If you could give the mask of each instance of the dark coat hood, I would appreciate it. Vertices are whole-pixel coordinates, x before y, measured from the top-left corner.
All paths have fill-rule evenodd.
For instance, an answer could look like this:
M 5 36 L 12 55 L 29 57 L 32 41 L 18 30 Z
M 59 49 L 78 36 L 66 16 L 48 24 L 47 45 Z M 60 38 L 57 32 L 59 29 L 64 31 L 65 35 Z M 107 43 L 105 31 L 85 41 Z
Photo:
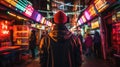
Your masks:
M 62 26 L 58 27 L 60 26 L 54 26 L 54 28 L 49 34 L 50 37 L 56 42 L 60 41 L 58 42 L 60 42 L 70 38 L 70 37 L 72 34 L 72 33 L 68 31 L 66 27 L 64 25 L 61 27 Z

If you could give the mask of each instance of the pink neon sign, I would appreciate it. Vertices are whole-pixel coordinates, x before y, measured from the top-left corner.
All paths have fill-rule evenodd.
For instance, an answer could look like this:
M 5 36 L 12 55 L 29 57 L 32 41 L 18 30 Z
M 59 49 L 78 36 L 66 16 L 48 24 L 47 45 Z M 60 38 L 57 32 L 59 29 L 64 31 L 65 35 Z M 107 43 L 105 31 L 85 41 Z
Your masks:
M 39 14 L 38 14 L 36 18 L 36 21 L 40 22 L 38 21 L 40 21 L 42 16 Z
M 87 20 L 90 20 L 90 16 L 88 12 L 86 10 L 85 13 L 84 13 Z
M 31 16 L 34 10 L 34 9 L 31 5 L 27 5 L 25 9 L 25 10 L 24 14 L 29 17 Z

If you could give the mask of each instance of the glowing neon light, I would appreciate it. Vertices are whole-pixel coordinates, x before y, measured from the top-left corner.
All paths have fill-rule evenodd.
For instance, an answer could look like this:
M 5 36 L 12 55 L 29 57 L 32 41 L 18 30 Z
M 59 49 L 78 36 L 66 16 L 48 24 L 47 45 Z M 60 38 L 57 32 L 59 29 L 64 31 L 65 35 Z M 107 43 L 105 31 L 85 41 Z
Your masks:
M 84 13 L 87 20 L 90 20 L 90 16 L 86 10 L 85 13 Z
M 42 17 L 41 23 L 43 24 L 45 20 L 45 17 Z
M 90 17 L 94 17 L 96 14 L 96 13 L 95 9 L 93 5 L 90 5 L 89 9 L 88 7 L 88 12 L 90 15 Z
M 12 0 L 4 0 L 9 3 L 13 6 L 16 6 L 18 0 L 16 0 L 16 2 Z
M 99 9 L 102 9 L 104 7 L 107 2 L 105 1 L 107 0 L 98 0 L 94 1 L 95 6 L 98 11 L 100 12 L 103 11 Z
M 81 17 L 84 23 L 86 22 L 86 19 L 84 15 Z
M 38 21 L 38 23 L 41 19 L 41 15 L 39 13 L 36 18 L 36 21 Z
M 82 24 L 80 20 L 78 20 L 78 25 L 81 25 Z
M 83 24 L 84 23 L 81 17 L 80 20 L 81 24 Z
M 16 8 L 20 9 L 21 11 L 25 12 L 25 7 L 28 5 L 26 4 L 27 5 L 22 5 L 22 3 L 20 3 L 20 1 L 16 4 Z
M 48 26 L 52 26 L 52 23 L 50 22 L 49 21 Z
M 34 9 L 31 5 L 27 5 L 25 12 L 25 15 L 29 17 L 31 16 L 34 10 Z
M 9 31 L 5 30 L 2 30 L 2 33 L 5 34 L 9 34 Z

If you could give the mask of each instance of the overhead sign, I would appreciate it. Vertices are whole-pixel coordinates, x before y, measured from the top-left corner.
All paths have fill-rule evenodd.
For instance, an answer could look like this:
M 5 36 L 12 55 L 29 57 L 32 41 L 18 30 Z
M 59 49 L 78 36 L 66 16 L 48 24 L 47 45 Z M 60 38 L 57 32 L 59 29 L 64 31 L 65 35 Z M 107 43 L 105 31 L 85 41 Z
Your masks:
M 5 1 L 15 7 L 16 7 L 17 2 L 19 1 L 17 0 L 13 1 L 15 0 L 5 0 Z
M 108 4 L 106 0 L 95 0 L 94 3 L 95 6 L 98 11 L 98 12 L 102 12 L 105 8 L 107 8 L 109 4 Z
M 90 20 L 91 18 L 89 13 L 87 12 L 89 11 L 85 11 L 84 14 L 87 20 Z
M 36 21 L 39 22 L 40 22 L 40 21 L 42 18 L 41 14 L 38 14 L 36 18 Z
M 91 4 L 87 10 L 90 16 L 90 17 L 94 17 L 96 14 L 95 7 L 92 5 Z
M 87 21 L 84 15 L 82 16 L 81 17 L 83 22 L 85 23 Z
M 25 15 L 29 17 L 31 17 L 34 10 L 34 9 L 31 5 L 27 5 L 25 9 L 24 15 Z

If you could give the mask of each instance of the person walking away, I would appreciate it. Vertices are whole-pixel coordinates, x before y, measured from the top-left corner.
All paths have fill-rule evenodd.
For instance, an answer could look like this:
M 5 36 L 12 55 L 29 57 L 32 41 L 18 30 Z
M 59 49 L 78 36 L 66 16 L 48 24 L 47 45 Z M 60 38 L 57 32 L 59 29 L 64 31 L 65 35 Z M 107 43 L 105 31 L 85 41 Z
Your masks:
M 93 44 L 92 37 L 89 33 L 86 33 L 85 42 L 84 43 L 86 47 L 86 54 L 85 52 L 86 56 L 91 56 L 92 54 L 92 48 Z
M 33 60 L 34 58 L 35 60 L 35 56 L 36 44 L 36 37 L 35 30 L 32 30 L 29 42 L 29 48 L 31 52 Z
M 65 24 L 67 21 L 67 17 L 63 11 L 59 11 L 54 15 L 54 19 L 55 25 L 54 24 L 53 29 L 47 36 L 43 37 L 40 43 L 40 67 L 80 67 L 82 62 L 82 57 L 81 55 L 82 53 L 80 40 L 75 37 L 77 36 L 75 36 L 69 31 L 68 30 L 65 25 Z M 77 40 L 79 41 L 76 41 Z
M 93 37 L 94 47 L 94 51 L 95 57 L 96 57 L 100 58 L 101 56 L 101 39 L 100 35 L 98 31 L 95 31 L 94 38 Z

